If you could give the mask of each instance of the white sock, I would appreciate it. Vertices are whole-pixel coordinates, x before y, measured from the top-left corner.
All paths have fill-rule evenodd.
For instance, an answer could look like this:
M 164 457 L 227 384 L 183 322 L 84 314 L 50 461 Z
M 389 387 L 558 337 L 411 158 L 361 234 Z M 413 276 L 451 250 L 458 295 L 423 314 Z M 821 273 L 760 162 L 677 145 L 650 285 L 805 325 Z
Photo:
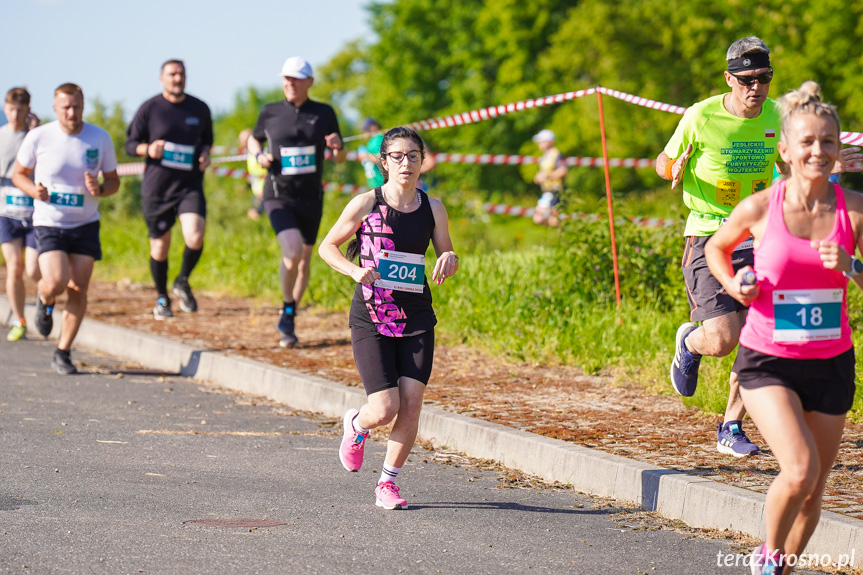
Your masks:
M 397 476 L 401 468 L 392 467 L 384 463 L 382 469 L 382 473 L 378 483 L 383 483 L 387 481 L 395 482 Z
M 358 433 L 362 434 L 367 435 L 369 434 L 369 430 L 364 429 L 360 427 L 358 423 L 357 424 L 358 415 L 353 418 L 352 422 L 352 426 L 354 430 Z

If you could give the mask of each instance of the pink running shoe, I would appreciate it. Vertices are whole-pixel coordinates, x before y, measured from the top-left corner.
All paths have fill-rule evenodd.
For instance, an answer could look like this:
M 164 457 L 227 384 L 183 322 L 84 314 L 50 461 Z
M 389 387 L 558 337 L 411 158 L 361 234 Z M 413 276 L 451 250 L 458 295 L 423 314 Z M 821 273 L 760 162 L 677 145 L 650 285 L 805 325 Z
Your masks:
M 400 509 L 407 509 L 408 506 L 406 500 L 399 496 L 399 488 L 391 480 L 378 484 L 375 489 L 376 499 L 376 506 L 389 510 Z
M 362 434 L 355 431 L 352 423 L 355 417 L 359 414 L 359 410 L 355 409 L 349 409 L 345 414 L 343 422 L 344 426 L 343 437 L 339 451 L 339 457 L 342 464 L 347 471 L 358 472 L 363 464 L 364 444 L 369 434 Z

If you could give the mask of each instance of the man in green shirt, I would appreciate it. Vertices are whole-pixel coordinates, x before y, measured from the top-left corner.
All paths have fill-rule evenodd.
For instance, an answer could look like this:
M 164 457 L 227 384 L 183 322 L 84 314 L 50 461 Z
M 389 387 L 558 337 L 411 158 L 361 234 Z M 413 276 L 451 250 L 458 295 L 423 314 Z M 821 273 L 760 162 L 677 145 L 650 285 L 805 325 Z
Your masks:
M 696 389 L 701 356 L 721 357 L 733 352 L 748 310 L 727 294 L 710 272 L 704 258 L 704 246 L 739 202 L 748 195 L 771 187 L 782 120 L 775 102 L 767 97 L 773 76 L 769 50 L 759 38 L 750 36 L 736 41 L 727 49 L 725 79 L 730 91 L 695 104 L 687 110 L 670 140 L 656 161 L 657 175 L 672 182 L 672 189 L 682 182 L 684 203 L 690 210 L 684 233 L 685 243 L 682 268 L 691 310 L 690 321 L 679 326 L 676 336 L 675 354 L 670 371 L 673 387 L 682 396 L 692 396 Z M 717 450 L 740 458 L 761 451 L 745 436 L 741 422 L 746 411 L 739 394 L 737 373 L 731 372 L 728 405 L 717 434 Z M 750 238 L 739 245 L 732 257 L 735 270 L 754 263 L 753 246 Z M 859 148 L 847 148 L 834 171 L 841 171 L 843 162 L 860 160 Z

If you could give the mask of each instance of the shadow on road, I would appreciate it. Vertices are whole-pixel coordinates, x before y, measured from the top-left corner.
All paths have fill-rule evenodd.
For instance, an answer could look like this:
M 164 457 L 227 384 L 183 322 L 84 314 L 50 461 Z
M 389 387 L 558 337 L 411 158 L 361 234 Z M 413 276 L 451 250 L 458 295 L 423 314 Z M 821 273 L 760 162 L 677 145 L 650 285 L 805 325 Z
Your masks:
M 20 497 L 8 496 L 0 496 L 0 511 L 14 511 L 20 509 L 20 507 L 30 505 L 38 505 L 38 502 L 28 500 Z

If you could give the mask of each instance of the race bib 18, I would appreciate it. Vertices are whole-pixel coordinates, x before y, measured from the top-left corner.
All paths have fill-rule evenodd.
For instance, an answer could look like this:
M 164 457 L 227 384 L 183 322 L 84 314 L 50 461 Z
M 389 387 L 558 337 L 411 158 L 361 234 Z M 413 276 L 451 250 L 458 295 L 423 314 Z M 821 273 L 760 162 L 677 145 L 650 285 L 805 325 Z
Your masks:
M 383 250 L 378 259 L 378 266 L 377 270 L 381 278 L 375 281 L 375 286 L 400 291 L 422 293 L 424 288 L 425 256 L 411 253 L 400 252 L 389 250 Z
M 777 290 L 773 292 L 773 299 L 775 323 L 773 342 L 795 342 L 832 340 L 841 338 L 841 310 L 843 295 L 843 289 L 817 289 L 815 290 Z

